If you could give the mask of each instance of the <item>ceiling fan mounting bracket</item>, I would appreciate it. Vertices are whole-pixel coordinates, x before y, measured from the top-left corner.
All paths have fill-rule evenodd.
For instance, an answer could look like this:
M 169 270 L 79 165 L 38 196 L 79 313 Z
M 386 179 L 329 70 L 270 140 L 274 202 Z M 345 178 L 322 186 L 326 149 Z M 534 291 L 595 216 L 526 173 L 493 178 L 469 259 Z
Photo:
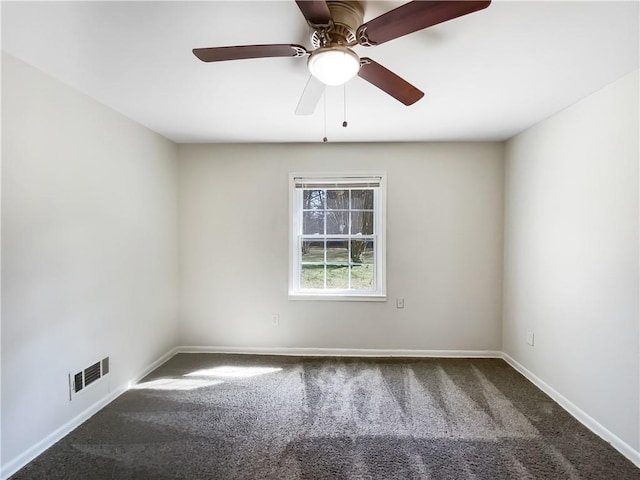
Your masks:
M 332 22 L 327 26 L 310 25 L 314 30 L 311 36 L 311 42 L 314 48 L 325 47 L 329 45 L 345 45 L 347 46 L 356 44 L 356 34 L 358 27 L 362 24 L 364 15 L 364 9 L 360 1 L 330 0 L 326 2 L 332 17 Z
M 294 58 L 303 57 L 304 57 L 310 54 L 309 53 L 306 49 L 296 45 L 291 45 L 291 47 L 294 53 L 293 56 Z
M 362 25 L 357 29 L 356 36 L 356 42 L 363 46 L 371 47 L 376 45 L 376 43 L 370 40 L 367 33 L 367 25 Z

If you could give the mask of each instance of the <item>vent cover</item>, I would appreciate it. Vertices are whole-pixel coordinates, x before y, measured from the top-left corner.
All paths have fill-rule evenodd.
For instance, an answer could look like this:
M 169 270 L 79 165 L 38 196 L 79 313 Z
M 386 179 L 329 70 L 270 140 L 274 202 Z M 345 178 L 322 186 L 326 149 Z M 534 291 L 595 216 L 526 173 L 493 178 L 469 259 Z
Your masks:
M 109 357 L 105 357 L 104 359 L 93 364 L 74 374 L 69 374 L 70 400 L 72 400 L 74 396 L 90 385 L 96 382 L 109 373 Z
M 109 357 L 104 358 L 101 363 L 102 376 L 103 376 L 109 373 Z
M 83 378 L 82 372 L 77 373 L 73 376 L 74 380 L 73 387 L 74 393 L 76 393 L 83 389 Z

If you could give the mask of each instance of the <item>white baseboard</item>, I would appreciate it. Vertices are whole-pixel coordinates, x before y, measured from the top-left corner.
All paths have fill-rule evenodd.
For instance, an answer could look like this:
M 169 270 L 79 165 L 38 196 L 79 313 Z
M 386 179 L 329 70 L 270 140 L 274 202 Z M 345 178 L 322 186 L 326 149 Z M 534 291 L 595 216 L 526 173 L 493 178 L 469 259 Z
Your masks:
M 597 435 L 610 444 L 624 456 L 640 468 L 640 453 L 618 437 L 569 400 L 506 353 L 502 353 L 502 357 L 507 363 L 524 376 L 545 393 L 549 396 L 575 418 Z
M 297 356 L 322 356 L 345 357 L 426 357 L 449 358 L 502 358 L 502 353 L 498 351 L 480 350 L 424 350 L 402 349 L 358 349 L 336 348 L 260 347 L 201 346 L 181 346 L 176 349 L 178 353 L 216 353 L 239 354 L 270 355 Z
M 127 385 L 127 389 L 133 385 L 137 383 L 156 369 L 160 366 L 165 363 L 178 353 L 180 353 L 178 347 L 175 347 L 166 353 L 149 365 L 138 374 L 129 381 Z
M 126 383 L 115 388 L 105 396 L 51 433 L 43 439 L 21 454 L 1 466 L 0 471 L 0 479 L 4 480 L 12 475 L 83 423 L 126 391 L 134 384 L 171 358 L 179 351 L 175 348 L 155 361 Z

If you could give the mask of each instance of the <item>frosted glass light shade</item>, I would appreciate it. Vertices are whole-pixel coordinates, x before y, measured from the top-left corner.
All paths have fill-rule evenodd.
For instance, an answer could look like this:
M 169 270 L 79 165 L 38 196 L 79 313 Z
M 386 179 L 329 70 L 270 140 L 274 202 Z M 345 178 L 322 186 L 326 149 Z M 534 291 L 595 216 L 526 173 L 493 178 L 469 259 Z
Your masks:
M 360 67 L 360 60 L 357 54 L 347 47 L 339 46 L 320 48 L 313 52 L 308 61 L 308 67 L 311 74 L 320 81 L 327 85 L 334 86 L 344 84 L 356 74 Z

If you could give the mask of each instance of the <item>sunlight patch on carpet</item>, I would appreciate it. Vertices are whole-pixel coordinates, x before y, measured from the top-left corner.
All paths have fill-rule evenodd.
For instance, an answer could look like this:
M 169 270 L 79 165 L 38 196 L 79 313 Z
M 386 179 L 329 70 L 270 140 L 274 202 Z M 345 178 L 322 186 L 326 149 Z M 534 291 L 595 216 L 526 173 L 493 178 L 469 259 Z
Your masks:
M 207 387 L 223 383 L 221 380 L 213 380 L 174 378 L 166 378 L 164 379 L 159 379 L 141 383 L 133 386 L 133 389 L 169 390 L 193 390 L 198 388 Z
M 281 368 L 246 366 L 220 366 L 214 368 L 197 370 L 184 375 L 186 377 L 212 377 L 235 378 L 246 378 L 277 372 L 283 370 Z

